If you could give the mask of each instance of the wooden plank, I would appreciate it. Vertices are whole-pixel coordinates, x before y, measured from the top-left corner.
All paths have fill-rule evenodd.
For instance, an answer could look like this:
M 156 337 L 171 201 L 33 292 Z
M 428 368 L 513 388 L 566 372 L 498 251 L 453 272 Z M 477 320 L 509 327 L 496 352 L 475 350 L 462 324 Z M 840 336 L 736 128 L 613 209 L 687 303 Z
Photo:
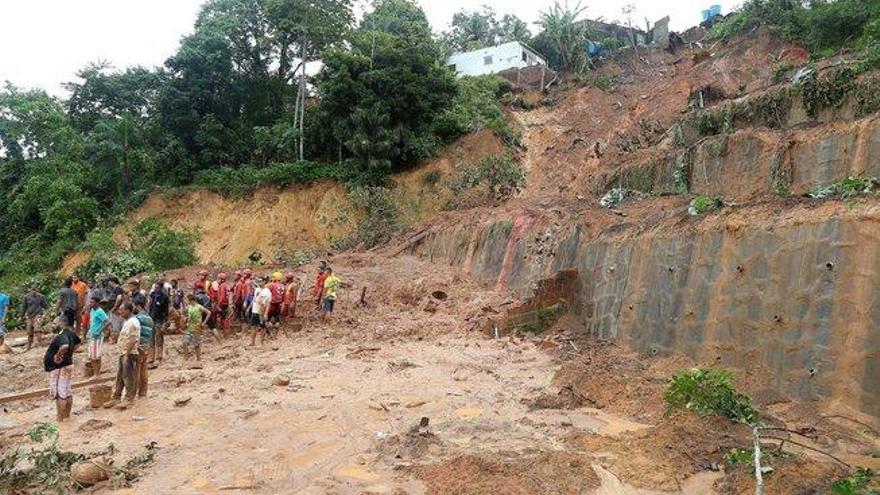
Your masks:
M 20 400 L 24 400 L 44 396 L 48 396 L 49 392 L 48 388 L 43 388 L 45 389 L 34 390 L 26 392 L 0 397 L 0 404 L 8 403 Z M 71 386 L 74 388 L 81 388 L 93 385 L 100 384 L 115 380 L 116 376 L 109 376 L 88 381 L 75 383 Z

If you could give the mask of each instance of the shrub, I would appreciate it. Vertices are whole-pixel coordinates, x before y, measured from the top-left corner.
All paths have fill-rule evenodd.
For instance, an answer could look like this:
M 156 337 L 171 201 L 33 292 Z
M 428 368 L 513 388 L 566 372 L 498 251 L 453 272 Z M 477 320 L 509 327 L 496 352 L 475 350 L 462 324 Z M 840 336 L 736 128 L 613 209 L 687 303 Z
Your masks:
M 688 212 L 690 215 L 694 216 L 714 211 L 723 207 L 723 198 L 719 196 L 709 196 L 701 195 L 693 199 L 689 205 Z
M 759 419 L 757 411 L 752 407 L 750 398 L 735 389 L 731 373 L 726 370 L 710 368 L 702 368 L 676 373 L 665 393 L 665 398 L 670 410 L 685 409 L 703 415 L 714 413 L 728 418 L 734 421 L 752 425 L 756 424 Z
M 261 186 L 272 186 L 283 188 L 293 184 L 302 184 L 326 179 L 344 181 L 352 178 L 354 172 L 353 168 L 345 164 L 335 163 L 318 163 L 306 161 L 287 163 L 275 163 L 265 166 L 246 165 L 236 168 L 226 166 L 199 172 L 192 183 L 196 186 L 216 191 L 233 192 L 249 191 Z
M 460 168 L 458 176 L 446 185 L 456 196 L 451 203 L 456 203 L 458 195 L 481 185 L 485 186 L 493 201 L 498 202 L 504 201 L 521 189 L 525 182 L 525 175 L 519 163 L 511 152 L 507 152 L 500 155 L 492 155 L 484 158 L 474 165 L 467 165 Z
M 195 246 L 199 236 L 193 231 L 173 229 L 153 217 L 144 219 L 130 229 L 129 236 L 132 250 L 156 270 L 162 271 L 174 268 L 191 265 L 197 262 L 197 257 L 195 253 Z
M 402 223 L 397 216 L 397 211 L 389 190 L 385 187 L 371 186 L 355 186 L 350 190 L 349 195 L 354 204 L 365 212 L 356 225 L 354 234 L 344 243 L 350 246 L 358 245 L 368 249 L 388 241 L 396 231 L 402 227 Z

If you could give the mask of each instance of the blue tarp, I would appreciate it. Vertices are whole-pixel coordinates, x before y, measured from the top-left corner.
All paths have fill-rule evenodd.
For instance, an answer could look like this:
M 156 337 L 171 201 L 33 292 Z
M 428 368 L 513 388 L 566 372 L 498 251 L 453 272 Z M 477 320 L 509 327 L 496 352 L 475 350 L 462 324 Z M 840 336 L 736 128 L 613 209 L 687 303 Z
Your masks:
M 721 15 L 721 5 L 712 5 L 707 9 L 702 11 L 702 18 L 704 22 L 714 19 L 716 16 Z

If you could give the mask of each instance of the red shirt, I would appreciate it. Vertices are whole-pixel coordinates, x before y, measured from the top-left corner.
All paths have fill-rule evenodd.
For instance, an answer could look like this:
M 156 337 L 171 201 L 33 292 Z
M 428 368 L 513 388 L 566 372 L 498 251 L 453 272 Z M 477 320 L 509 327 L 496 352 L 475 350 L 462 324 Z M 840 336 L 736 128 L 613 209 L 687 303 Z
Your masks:
M 235 281 L 233 285 L 233 302 L 237 304 L 244 300 L 244 280 L 240 279 Z
M 228 285 L 225 281 L 219 283 L 217 290 L 212 296 L 212 300 L 218 305 L 223 306 L 229 304 L 229 290 Z
M 195 294 L 201 291 L 206 291 L 206 280 L 201 278 L 199 278 L 193 283 L 192 290 L 193 294 Z
M 271 297 L 270 304 L 280 304 L 283 300 L 285 291 L 285 287 L 283 283 L 279 282 L 272 282 L 269 287 L 271 293 Z
M 313 293 L 315 297 L 320 297 L 323 293 L 324 282 L 328 276 L 326 272 L 321 272 L 317 277 L 315 285 L 313 288 Z

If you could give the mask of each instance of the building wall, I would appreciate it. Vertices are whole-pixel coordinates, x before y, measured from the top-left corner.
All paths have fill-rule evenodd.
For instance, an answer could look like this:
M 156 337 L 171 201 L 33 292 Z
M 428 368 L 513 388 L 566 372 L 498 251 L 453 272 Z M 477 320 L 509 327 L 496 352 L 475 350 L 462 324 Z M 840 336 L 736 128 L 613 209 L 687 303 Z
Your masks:
M 446 62 L 453 66 L 459 76 L 473 76 L 497 73 L 512 68 L 523 68 L 536 65 L 545 65 L 545 61 L 536 54 L 519 43 L 513 42 L 470 52 L 453 54 Z

